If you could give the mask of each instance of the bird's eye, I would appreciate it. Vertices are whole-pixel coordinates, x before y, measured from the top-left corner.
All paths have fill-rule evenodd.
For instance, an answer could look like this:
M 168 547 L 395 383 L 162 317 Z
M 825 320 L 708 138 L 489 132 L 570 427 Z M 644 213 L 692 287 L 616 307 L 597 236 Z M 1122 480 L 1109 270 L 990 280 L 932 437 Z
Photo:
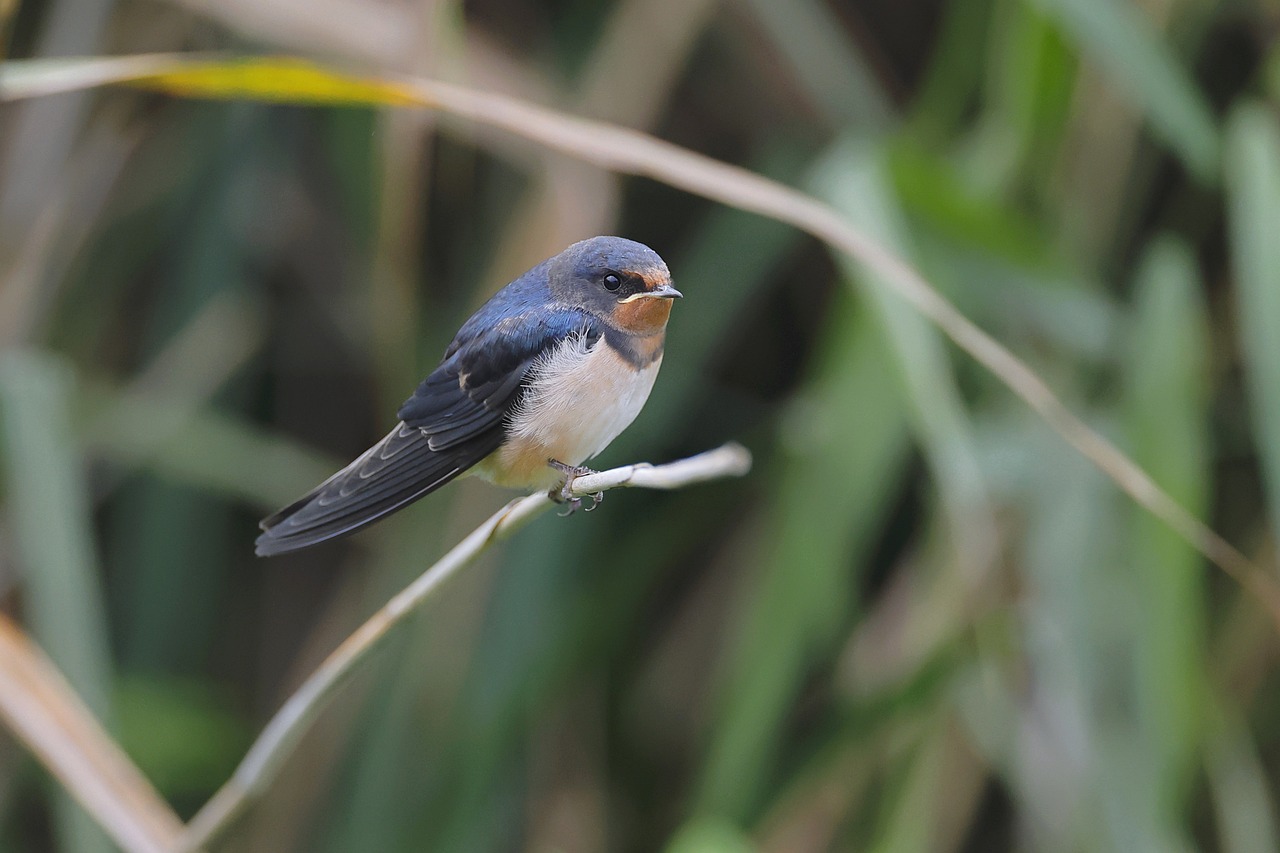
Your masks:
M 602 281 L 605 288 L 610 291 L 617 291 L 621 285 L 621 280 L 618 275 L 610 273 L 610 274 L 605 275 Z

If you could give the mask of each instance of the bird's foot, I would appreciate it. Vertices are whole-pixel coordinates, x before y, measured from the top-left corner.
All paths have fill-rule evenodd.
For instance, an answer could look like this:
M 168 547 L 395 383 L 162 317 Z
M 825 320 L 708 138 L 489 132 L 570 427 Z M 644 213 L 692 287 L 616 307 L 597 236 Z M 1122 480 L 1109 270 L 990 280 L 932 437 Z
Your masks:
M 554 459 L 549 459 L 548 465 L 563 474 L 565 478 L 561 486 L 551 489 L 548 496 L 557 503 L 568 504 L 565 512 L 559 514 L 562 518 L 571 515 L 581 507 L 583 499 L 572 495 L 572 484 L 579 477 L 599 472 L 585 466 L 571 466 Z M 590 513 L 603 499 L 605 493 L 601 491 L 589 496 L 593 502 L 585 511 Z

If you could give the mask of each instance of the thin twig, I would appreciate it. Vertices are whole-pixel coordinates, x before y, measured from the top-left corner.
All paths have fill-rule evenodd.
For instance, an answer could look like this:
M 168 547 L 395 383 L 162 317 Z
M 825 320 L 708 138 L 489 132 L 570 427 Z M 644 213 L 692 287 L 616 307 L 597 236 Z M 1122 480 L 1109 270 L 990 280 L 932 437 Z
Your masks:
M 516 134 L 614 171 L 645 176 L 709 199 L 793 225 L 846 254 L 880 276 L 893 291 L 931 321 L 960 348 L 984 366 L 1033 409 L 1045 422 L 1122 490 L 1259 599 L 1280 631 L 1280 587 L 1274 578 L 1180 504 L 1127 455 L 1073 413 L 1029 366 L 962 314 L 913 267 L 853 226 L 835 208 L 784 184 L 635 131 L 577 117 L 501 95 L 416 77 L 405 81 L 426 104 L 450 114 Z
M 1258 598 L 1280 630 L 1280 583 L 1181 505 L 1117 447 L 1071 412 L 1032 369 L 974 324 L 908 264 L 848 223 L 835 208 L 778 182 L 633 131 L 580 118 L 504 96 L 422 78 L 401 78 L 390 86 L 387 80 L 363 80 L 370 92 L 353 91 L 350 98 L 423 105 L 482 126 L 497 128 L 617 172 L 646 176 L 706 198 L 790 224 L 814 236 L 880 274 L 891 289 L 939 327 L 954 343 L 993 373 L 1069 443 L 1133 499 Z M 184 55 L 156 55 L 92 60 L 68 69 L 63 59 L 51 75 L 33 62 L 7 64 L 12 71 L 23 70 L 25 78 L 10 72 L 0 101 L 132 80 L 164 90 L 164 74 L 218 63 L 219 57 Z M 208 90 L 188 94 L 219 94 Z
M 350 99 L 425 106 L 473 123 L 506 131 L 615 172 L 645 176 L 727 205 L 787 223 L 812 235 L 879 274 L 892 290 L 940 328 L 955 344 L 988 369 L 1045 420 L 1047 424 L 1142 507 L 1151 512 L 1211 562 L 1221 568 L 1260 600 L 1280 631 L 1280 583 L 1175 500 L 1121 450 L 1075 415 L 1029 366 L 967 318 L 910 265 L 850 224 L 835 208 L 797 190 L 740 167 L 729 165 L 639 132 L 570 115 L 507 96 L 418 77 L 352 79 L 297 60 L 285 60 L 290 66 L 354 83 Z M 0 101 L 124 82 L 166 89 L 166 74 L 251 62 L 194 54 L 154 54 L 137 56 L 89 59 L 73 65 L 64 60 L 41 66 L 42 60 L 6 63 L 10 70 Z M 178 88 L 188 94 L 218 95 L 216 89 Z
M 197 851 L 221 833 L 274 781 L 282 766 L 314 720 L 355 671 L 357 665 L 384 642 L 390 631 L 425 603 L 441 585 L 493 543 L 504 539 L 556 504 L 543 492 L 513 501 L 498 511 L 386 604 L 330 654 L 272 718 L 231 777 L 190 822 L 176 849 L 180 851 Z M 743 475 L 750 469 L 751 457 L 744 447 L 729 443 L 717 449 L 665 465 L 634 464 L 580 477 L 571 486 L 576 496 L 627 486 L 670 490 L 710 479 Z

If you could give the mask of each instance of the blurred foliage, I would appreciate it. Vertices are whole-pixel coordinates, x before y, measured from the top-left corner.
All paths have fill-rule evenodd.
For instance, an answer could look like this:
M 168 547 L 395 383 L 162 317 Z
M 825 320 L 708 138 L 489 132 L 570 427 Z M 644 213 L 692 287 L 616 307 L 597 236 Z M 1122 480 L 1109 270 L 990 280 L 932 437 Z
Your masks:
M 251 556 L 256 521 L 374 441 L 468 313 L 505 281 L 576 238 L 619 232 L 657 248 L 687 296 L 674 312 L 664 372 L 644 413 L 599 461 L 663 460 L 736 437 L 758 455 L 753 477 L 670 494 L 616 493 L 593 515 L 543 520 L 451 586 L 328 711 L 275 788 L 224 841 L 225 850 L 722 851 L 1277 850 L 1277 640 L 1259 607 L 1069 450 L 999 384 L 855 270 L 782 226 L 430 115 L 339 106 L 204 102 L 109 90 L 0 105 L 0 581 L 5 609 L 29 628 L 134 759 L 185 817 L 206 801 L 292 687 L 379 604 L 508 497 L 480 483 L 457 483 L 353 540 L 265 562 Z M 1274 3 L 1096 0 L 612 2 L 268 0 L 30 0 L 0 4 L 0 56 L 45 58 L 190 49 L 297 54 L 373 74 L 410 72 L 469 82 L 641 129 L 811 190 L 920 269 L 973 319 L 1007 344 L 1187 506 L 1260 561 L 1275 565 L 1280 521 L 1280 31 Z M 110 845 L 10 741 L 0 747 L 0 850 L 97 850 Z

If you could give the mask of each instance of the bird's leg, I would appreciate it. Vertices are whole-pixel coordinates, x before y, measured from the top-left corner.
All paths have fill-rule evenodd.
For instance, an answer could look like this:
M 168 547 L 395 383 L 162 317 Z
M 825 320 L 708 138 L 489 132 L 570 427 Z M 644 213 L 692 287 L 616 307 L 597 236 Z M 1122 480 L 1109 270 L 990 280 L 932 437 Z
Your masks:
M 571 466 L 554 459 L 548 459 L 548 465 L 563 474 L 565 478 L 561 486 L 551 489 L 548 496 L 555 502 L 569 504 L 566 512 L 560 514 L 563 518 L 571 515 L 582 505 L 582 499 L 572 495 L 572 484 L 579 477 L 599 472 L 585 466 Z M 590 512 L 603 500 L 604 494 L 602 490 L 590 496 L 593 504 L 584 511 Z

